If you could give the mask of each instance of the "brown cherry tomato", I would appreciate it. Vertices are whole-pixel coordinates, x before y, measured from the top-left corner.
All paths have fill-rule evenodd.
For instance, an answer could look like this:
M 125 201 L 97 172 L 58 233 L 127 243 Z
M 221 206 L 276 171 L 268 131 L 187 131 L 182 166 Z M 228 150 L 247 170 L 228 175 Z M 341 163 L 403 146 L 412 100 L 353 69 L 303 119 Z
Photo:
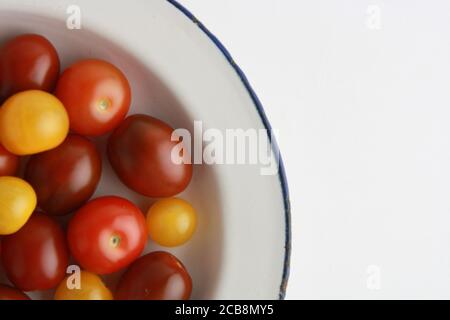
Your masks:
M 169 253 L 165 252 L 153 252 L 142 257 L 135 261 L 123 275 L 118 284 L 115 298 L 119 300 L 186 300 L 190 298 L 192 287 L 192 279 L 181 262 L 175 257 Z
M 26 34 L 15 37 L 4 44 L 0 49 L 0 104 L 10 96 L 18 92 L 27 90 L 36 89 L 49 92 L 53 90 L 59 73 L 60 65 L 59 59 L 55 48 L 45 37 L 34 34 Z
M 55 94 L 59 98 L 66 108 L 69 115 L 71 129 L 75 132 L 83 135 L 92 136 L 96 136 L 104 134 L 114 129 L 124 118 L 128 112 L 131 100 L 131 90 L 128 81 L 123 73 L 113 65 L 105 61 L 93 59 L 78 61 L 65 70 L 58 81 Z
M 0 176 L 14 176 L 17 172 L 19 164 L 19 158 L 15 155 L 6 150 L 0 143 Z
M 26 294 L 15 288 L 6 285 L 0 284 L 0 300 L 30 300 L 30 299 Z
M 47 290 L 56 287 L 62 280 L 65 276 L 66 269 L 68 264 L 68 251 L 65 238 L 63 231 L 59 225 L 49 217 L 43 214 L 35 212 L 24 226 L 17 232 L 2 238 L 2 263 L 8 278 L 17 288 L 24 291 Z
M 189 163 L 177 163 L 172 160 L 172 151 L 179 142 L 172 141 L 171 137 L 174 130 L 167 124 L 155 118 L 145 115 L 132 115 L 125 119 L 119 127 L 113 132 L 108 141 L 108 158 L 113 168 L 123 183 L 133 190 L 144 195 L 151 197 L 168 197 L 173 196 L 181 192 L 186 188 L 190 181 L 192 176 L 192 165 Z
M 45 212 L 51 215 L 65 215 L 77 209 L 85 203 L 92 195 L 95 191 L 101 175 L 101 157 L 94 144 L 87 139 L 77 135 L 69 135 L 61 145 L 54 149 L 32 156 L 27 165 L 25 177 L 27 181 L 31 184 L 36 192 L 38 200 L 38 206 Z

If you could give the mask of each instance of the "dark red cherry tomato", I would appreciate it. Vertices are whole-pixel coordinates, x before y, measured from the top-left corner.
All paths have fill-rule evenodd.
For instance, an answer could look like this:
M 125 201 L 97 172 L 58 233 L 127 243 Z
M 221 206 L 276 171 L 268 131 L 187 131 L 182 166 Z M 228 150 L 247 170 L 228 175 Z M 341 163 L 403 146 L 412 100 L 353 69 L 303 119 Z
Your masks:
M 89 202 L 76 212 L 69 224 L 67 236 L 71 253 L 80 265 L 88 271 L 98 274 L 108 274 L 119 270 L 127 266 L 141 254 L 145 246 L 147 238 L 145 218 L 141 210 L 129 201 L 125 199 L 112 196 L 108 196 L 95 199 Z
M 75 132 L 83 135 L 96 136 L 104 134 L 112 130 L 119 125 L 126 115 L 129 109 L 131 98 L 131 90 L 128 81 L 122 72 L 112 64 L 101 60 L 90 59 L 77 62 L 64 71 L 58 82 L 55 94 L 61 101 L 67 109 L 69 116 L 71 129 Z
M 87 201 L 95 191 L 101 175 L 101 158 L 94 144 L 85 138 L 77 135 L 69 135 L 61 145 L 54 149 L 32 156 L 27 165 L 25 177 L 27 181 L 31 184 L 36 192 L 38 200 L 38 206 L 48 214 L 53 215 L 65 215 L 77 209 Z
M 117 287 L 115 298 L 119 300 L 186 300 L 190 298 L 192 287 L 192 281 L 190 276 L 181 262 L 174 256 L 166 252 L 153 252 L 142 257 L 135 261 L 124 274 L 120 280 Z
M 24 293 L 19 290 L 14 288 L 10 286 L 0 284 L 0 300 L 30 300 L 30 298 Z
M 8 151 L 0 144 L 0 176 L 14 176 L 17 172 L 17 171 L 19 164 L 19 159 L 16 155 L 12 154 Z
M 43 36 L 32 34 L 25 34 L 14 38 L 5 43 L 0 49 L 0 103 L 10 96 L 18 92 L 27 90 L 36 89 L 50 92 L 53 90 L 59 73 L 60 63 L 55 47 Z
M 45 290 L 53 288 L 57 286 L 65 276 L 66 269 L 68 265 L 68 252 L 65 237 L 63 231 L 59 225 L 49 217 L 43 214 L 35 212 L 24 226 L 17 233 L 3 237 L 2 242 L 2 262 L 8 279 L 19 289 L 24 291 Z
M 144 195 L 151 197 L 169 197 L 177 194 L 181 192 L 186 188 L 190 181 L 192 176 L 192 165 L 185 163 L 178 164 L 172 161 L 172 150 L 179 143 L 175 141 L 171 141 L 173 130 L 169 125 L 155 118 L 144 115 L 132 115 L 124 120 L 120 126 L 116 129 L 110 137 L 108 143 L 108 155 L 110 163 L 123 183 L 133 190 Z

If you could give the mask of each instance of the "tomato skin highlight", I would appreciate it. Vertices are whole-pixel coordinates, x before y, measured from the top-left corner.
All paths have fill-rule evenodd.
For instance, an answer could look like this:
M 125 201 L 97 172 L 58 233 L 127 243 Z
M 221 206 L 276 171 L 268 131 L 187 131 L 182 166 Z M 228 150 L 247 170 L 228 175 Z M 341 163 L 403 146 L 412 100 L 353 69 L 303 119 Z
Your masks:
M 54 298 L 56 300 L 112 300 L 113 298 L 111 291 L 107 288 L 100 277 L 92 273 L 85 271 L 81 271 L 80 276 L 80 288 L 69 289 L 67 285 L 67 281 L 70 276 L 66 277 L 60 284 L 56 290 Z
M 71 129 L 78 134 L 89 136 L 95 136 L 102 135 L 112 130 L 119 125 L 126 115 L 129 109 L 131 101 L 131 88 L 125 76 L 117 67 L 103 60 L 91 59 L 79 61 L 67 68 L 62 74 L 57 84 L 55 94 L 62 102 L 66 108 L 69 115 Z
M 8 279 L 19 289 L 25 291 L 46 290 L 51 289 L 57 286 L 65 276 L 69 256 L 66 244 L 64 233 L 61 227 L 51 218 L 39 212 L 35 212 L 26 224 L 17 232 L 2 239 L 2 262 Z
M 60 101 L 54 96 L 46 92 L 38 90 L 28 90 L 16 94 L 7 99 L 0 109 L 0 140 L 5 149 L 14 154 L 19 155 L 29 155 L 53 149 L 63 142 L 68 133 L 69 127 L 69 119 L 66 110 Z
M 7 235 L 15 233 L 24 226 L 29 219 L 36 207 L 37 200 L 35 192 L 29 183 L 17 177 L 4 176 L 0 178 L 0 202 L 1 206 L 0 215 L 0 235 Z
M 0 144 L 0 176 L 12 176 L 16 175 L 19 165 L 19 157 L 13 154 L 8 151 Z
M 183 265 L 178 259 L 169 253 L 160 251 L 147 254 L 135 261 L 123 275 L 118 284 L 115 295 L 116 300 L 186 300 L 190 298 L 192 287 L 192 279 Z
M 0 284 L 0 300 L 31 300 L 28 295 L 27 295 L 19 290 L 10 286 Z
M 113 273 L 127 266 L 141 254 L 147 242 L 147 235 L 144 216 L 140 209 L 128 200 L 118 197 L 110 196 L 93 199 L 78 210 L 70 222 L 67 233 L 68 241 L 71 253 L 83 269 L 100 275 Z
M 65 215 L 77 209 L 87 201 L 95 191 L 101 176 L 102 165 L 101 161 L 101 157 L 94 144 L 84 137 L 72 134 L 68 136 L 64 142 L 56 148 L 43 153 L 38 154 L 31 157 L 27 165 L 25 178 L 33 187 L 37 195 L 39 208 L 49 215 Z
M 60 70 L 60 62 L 56 50 L 49 40 L 42 36 L 34 34 L 24 34 L 11 39 L 0 48 L 0 104 L 9 97 L 17 92 L 34 89 L 50 92 L 53 90 Z
M 177 164 L 172 161 L 171 154 L 173 149 L 179 142 L 171 141 L 171 137 L 174 130 L 167 124 L 155 118 L 145 115 L 132 115 L 125 119 L 109 138 L 107 151 L 109 160 L 113 168 L 123 183 L 131 189 L 139 193 L 149 197 L 171 197 L 183 191 L 188 185 L 192 177 L 192 164 L 188 163 Z

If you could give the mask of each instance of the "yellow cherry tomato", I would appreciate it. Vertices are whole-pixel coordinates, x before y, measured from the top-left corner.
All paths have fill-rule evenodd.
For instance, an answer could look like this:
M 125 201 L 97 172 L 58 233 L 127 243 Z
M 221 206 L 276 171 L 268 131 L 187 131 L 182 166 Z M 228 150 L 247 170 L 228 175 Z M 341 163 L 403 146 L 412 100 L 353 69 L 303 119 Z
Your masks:
M 25 181 L 19 178 L 13 177 L 5 176 L 0 178 L 0 235 L 8 235 L 17 232 L 28 220 L 36 207 L 37 199 L 35 192 L 31 186 Z
M 62 103 L 54 96 L 46 92 L 37 90 L 30 90 L 18 93 L 6 100 L 0 110 L 0 141 L 7 150 L 16 155 L 29 155 L 53 149 L 63 142 L 68 133 L 69 127 L 69 120 L 68 115 Z
M 77 289 L 76 284 L 77 284 L 73 277 L 77 277 L 76 273 L 65 278 L 60 284 L 57 289 L 55 293 L 54 299 L 57 300 L 113 300 L 113 296 L 111 292 L 105 285 L 99 276 L 89 272 L 85 271 L 81 271 L 80 276 L 79 282 L 79 286 Z
M 192 236 L 196 228 L 197 219 L 195 209 L 186 201 L 176 198 L 168 198 L 157 201 L 148 211 L 146 221 L 149 235 L 151 239 L 160 245 L 168 247 L 173 247 L 181 245 L 188 241 Z

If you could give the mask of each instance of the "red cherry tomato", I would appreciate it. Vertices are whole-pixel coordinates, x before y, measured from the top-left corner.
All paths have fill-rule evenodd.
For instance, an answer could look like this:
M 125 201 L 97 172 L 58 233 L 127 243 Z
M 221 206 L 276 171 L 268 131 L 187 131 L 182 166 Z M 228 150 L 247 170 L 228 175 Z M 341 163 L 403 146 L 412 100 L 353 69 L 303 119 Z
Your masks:
M 9 286 L 0 284 L 0 300 L 30 300 L 30 298 L 24 293 L 19 290 Z
M 192 176 L 192 165 L 186 163 L 176 164 L 172 159 L 172 150 L 179 143 L 175 141 L 171 141 L 173 130 L 169 125 L 155 118 L 144 115 L 134 115 L 125 119 L 109 138 L 108 145 L 108 155 L 110 163 L 124 184 L 133 190 L 149 197 L 168 197 L 173 196 L 181 192 L 186 188 L 190 181 Z
M 77 209 L 87 201 L 95 191 L 101 175 L 101 158 L 94 144 L 85 138 L 77 135 L 69 135 L 63 143 L 56 148 L 49 151 L 32 156 L 28 162 L 25 177 L 27 181 L 31 184 L 36 192 L 38 200 L 38 206 L 50 215 L 65 215 Z
M 147 238 L 145 218 L 141 210 L 129 201 L 125 199 L 112 196 L 96 198 L 80 208 L 69 223 L 68 232 L 68 240 L 71 253 L 81 266 L 88 271 L 98 274 L 109 274 L 124 268 L 137 258 L 142 252 L 145 246 Z
M 0 146 L 0 176 L 14 176 L 17 172 L 17 171 L 19 164 L 19 158 L 15 155 L 12 154 L 8 151 L 1 145 Z
M 183 265 L 177 258 L 170 254 L 165 252 L 153 252 L 142 257 L 135 261 L 123 275 L 118 284 L 115 298 L 119 300 L 186 300 L 190 298 L 192 287 L 192 281 L 190 276 Z
M 36 89 L 50 92 L 54 89 L 55 83 L 59 74 L 60 62 L 55 48 L 47 39 L 39 35 L 31 34 L 25 34 L 12 39 L 5 43 L 0 49 L 0 103 L 10 96 L 18 92 L 27 90 Z
M 119 125 L 126 115 L 129 109 L 131 98 L 130 87 L 128 81 L 122 72 L 113 65 L 105 61 L 91 59 L 93 60 L 83 60 L 74 64 L 64 71 L 57 84 L 56 95 L 61 101 L 67 109 L 69 116 L 71 129 L 75 132 L 83 135 L 94 136 L 102 135 L 112 130 Z
M 68 263 L 68 252 L 63 231 L 59 225 L 49 217 L 40 213 L 34 213 L 26 224 L 17 232 L 2 239 L 2 262 L 8 279 L 18 288 L 24 291 L 45 290 L 56 287 L 64 277 Z

